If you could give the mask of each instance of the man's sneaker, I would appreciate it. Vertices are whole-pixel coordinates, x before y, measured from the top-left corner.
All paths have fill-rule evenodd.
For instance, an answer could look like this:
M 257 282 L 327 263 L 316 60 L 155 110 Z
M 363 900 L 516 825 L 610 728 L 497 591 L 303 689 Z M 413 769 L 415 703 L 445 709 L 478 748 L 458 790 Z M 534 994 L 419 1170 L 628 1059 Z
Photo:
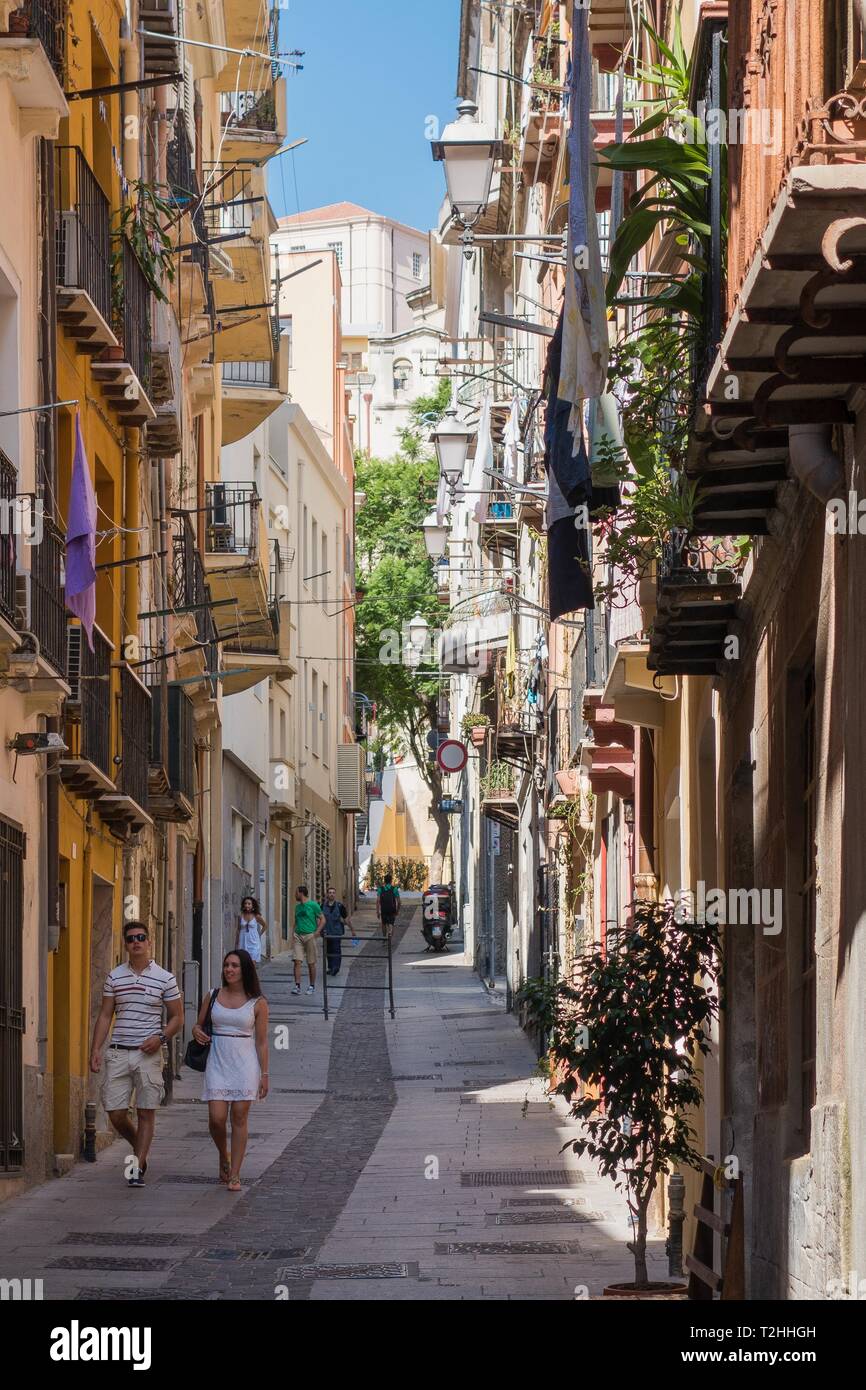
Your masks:
M 129 1188 L 137 1188 L 145 1186 L 145 1180 L 141 1170 L 136 1176 L 131 1177 L 127 1180 Z
M 292 986 L 291 995 L 300 995 L 301 991 L 301 987 L 299 983 Z
M 311 983 L 307 988 L 306 993 L 308 995 L 312 995 L 314 992 L 314 987 Z

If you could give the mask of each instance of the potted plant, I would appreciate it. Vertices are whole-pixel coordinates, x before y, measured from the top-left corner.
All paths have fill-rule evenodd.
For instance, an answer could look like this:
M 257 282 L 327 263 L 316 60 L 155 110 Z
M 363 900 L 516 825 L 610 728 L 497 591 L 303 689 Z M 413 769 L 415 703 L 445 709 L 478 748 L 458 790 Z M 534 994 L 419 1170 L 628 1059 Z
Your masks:
M 675 1166 L 699 1166 L 701 1157 L 689 1118 L 703 1101 L 698 1062 L 710 1049 L 710 1028 L 719 1011 L 720 946 L 718 928 L 705 922 L 684 921 L 681 908 L 669 901 L 662 904 L 636 901 L 628 925 L 608 939 L 606 952 L 598 949 L 575 959 L 571 983 L 530 980 L 520 993 L 532 1020 L 549 1037 L 552 1072 L 561 1078 L 553 1089 L 569 1101 L 572 1115 L 581 1127 L 579 1135 L 565 1145 L 580 1155 L 587 1154 L 626 1196 L 633 1225 L 634 1282 L 605 1288 L 604 1297 L 669 1297 L 686 1294 L 685 1286 L 649 1282 L 646 1253 L 649 1209 L 660 1179 Z
M 489 766 L 487 773 L 481 779 L 482 798 L 487 801 L 500 800 L 514 800 L 514 769 L 510 764 L 503 762 L 492 762 Z
M 483 746 L 486 736 L 486 732 L 490 725 L 490 719 L 488 715 L 475 711 L 464 716 L 461 722 L 461 730 L 464 736 L 470 738 L 474 746 L 479 747 Z

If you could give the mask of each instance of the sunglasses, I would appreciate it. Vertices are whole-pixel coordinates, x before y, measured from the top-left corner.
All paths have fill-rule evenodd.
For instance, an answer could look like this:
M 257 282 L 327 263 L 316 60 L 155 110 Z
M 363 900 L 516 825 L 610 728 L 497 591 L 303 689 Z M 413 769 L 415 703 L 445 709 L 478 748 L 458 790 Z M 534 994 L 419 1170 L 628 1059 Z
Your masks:
M 145 934 L 141 933 L 137 934 L 133 934 L 127 935 L 125 939 L 127 944 L 135 942 L 138 943 L 146 942 L 148 938 Z

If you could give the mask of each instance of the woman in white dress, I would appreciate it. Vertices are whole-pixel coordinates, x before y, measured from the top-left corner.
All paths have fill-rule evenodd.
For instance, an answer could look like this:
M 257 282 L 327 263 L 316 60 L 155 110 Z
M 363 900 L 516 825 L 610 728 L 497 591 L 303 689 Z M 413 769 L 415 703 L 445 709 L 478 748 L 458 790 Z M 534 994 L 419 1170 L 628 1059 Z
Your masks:
M 252 1101 L 265 1099 L 268 1092 L 268 1004 L 262 993 L 254 962 L 245 949 L 228 952 L 223 961 L 222 984 L 215 997 L 211 1016 L 212 1038 L 202 1030 L 210 1002 L 210 995 L 203 1002 L 193 1035 L 197 1042 L 210 1046 L 202 1095 L 209 1108 L 209 1130 L 219 1153 L 221 1181 L 233 1192 L 241 1192 L 240 1171 L 248 1140 L 248 1114 Z M 227 1127 L 230 1111 L 231 1115 L 231 1155 L 229 1159 Z
M 253 961 L 258 964 L 262 957 L 262 939 L 268 927 L 261 914 L 258 900 L 249 895 L 242 900 L 236 935 L 235 948 L 248 951 Z

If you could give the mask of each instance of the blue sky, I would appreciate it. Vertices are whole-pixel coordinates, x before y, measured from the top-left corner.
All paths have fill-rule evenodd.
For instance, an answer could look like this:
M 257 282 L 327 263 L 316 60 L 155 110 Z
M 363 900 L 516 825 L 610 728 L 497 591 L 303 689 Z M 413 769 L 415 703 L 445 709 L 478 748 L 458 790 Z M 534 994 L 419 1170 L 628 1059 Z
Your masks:
M 277 217 L 346 199 L 424 230 L 434 226 L 445 186 L 442 169 L 433 162 L 424 132 L 427 115 L 437 116 L 442 124 L 454 117 L 460 0 L 298 0 L 290 0 L 280 13 L 280 50 L 305 49 L 304 71 L 287 73 L 289 140 L 307 135 L 309 143 L 271 163 L 268 194 Z

